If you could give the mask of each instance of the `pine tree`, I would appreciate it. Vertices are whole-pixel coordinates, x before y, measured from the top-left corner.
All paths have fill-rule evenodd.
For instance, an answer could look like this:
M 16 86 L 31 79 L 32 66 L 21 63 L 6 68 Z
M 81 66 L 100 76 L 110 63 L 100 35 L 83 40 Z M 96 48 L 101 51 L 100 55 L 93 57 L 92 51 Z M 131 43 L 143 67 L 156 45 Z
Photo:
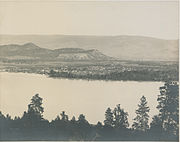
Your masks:
M 78 123 L 81 124 L 89 124 L 84 115 L 82 114 L 80 114 L 78 118 Z
M 63 112 L 59 115 L 61 115 L 61 119 L 62 121 L 66 121 L 67 123 L 68 119 L 68 115 L 65 114 L 65 111 L 61 111 Z
M 162 124 L 161 124 L 163 129 L 170 134 L 178 135 L 179 123 L 179 84 L 178 86 L 177 82 L 166 82 L 163 87 L 160 87 L 160 95 L 159 95 L 157 100 L 159 104 L 158 104 L 157 108 L 159 109 L 159 116 L 161 120 Z
M 31 102 L 28 106 L 28 110 L 27 112 L 25 111 L 22 117 L 23 126 L 27 129 L 33 128 L 37 128 L 41 126 L 41 123 L 43 119 L 44 121 L 43 116 L 44 108 L 42 106 L 42 98 L 38 96 L 40 95 L 38 94 L 37 94 L 33 96 L 31 100 Z
M 5 116 L 3 115 L 1 111 L 0 112 L 0 121 L 5 119 Z
M 114 109 L 113 113 L 114 115 L 114 127 L 117 128 L 122 128 L 120 129 L 127 128 L 129 126 L 128 119 L 128 113 L 124 111 L 125 110 L 120 108 L 120 104 L 118 104 Z
M 37 117 L 42 118 L 42 115 L 44 111 L 44 108 L 42 106 L 42 98 L 38 96 L 40 95 L 38 94 L 37 94 L 33 96 L 31 100 L 31 102 L 28 106 L 28 114 L 36 115 Z
M 140 98 L 140 104 L 138 104 L 138 109 L 136 111 L 137 116 L 134 118 L 134 122 L 132 126 L 132 128 L 136 130 L 145 132 L 149 127 L 148 123 L 149 117 L 148 113 L 150 110 L 148 106 L 147 107 L 147 102 L 145 96 L 142 96 L 141 100 Z
M 105 117 L 104 124 L 107 126 L 111 126 L 112 128 L 113 124 L 113 114 L 111 108 L 107 108 L 106 112 L 105 113 Z
M 79 134 L 79 136 L 77 136 L 81 139 L 79 140 L 85 140 L 89 137 L 90 125 L 88 121 L 86 120 L 85 115 L 81 114 L 80 114 L 77 121 L 78 127 L 77 126 L 78 129 L 77 130 Z

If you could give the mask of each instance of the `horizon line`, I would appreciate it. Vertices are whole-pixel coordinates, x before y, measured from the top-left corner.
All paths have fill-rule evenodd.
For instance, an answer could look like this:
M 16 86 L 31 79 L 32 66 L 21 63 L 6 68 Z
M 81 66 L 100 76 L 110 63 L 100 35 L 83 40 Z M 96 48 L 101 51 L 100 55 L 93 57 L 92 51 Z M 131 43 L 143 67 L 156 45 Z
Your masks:
M 92 34 L 87 35 L 89 34 L 0 34 L 0 36 L 82 36 L 97 37 L 115 37 L 122 36 L 137 37 L 142 37 L 151 38 L 163 40 L 180 40 L 179 37 L 179 36 L 176 38 L 166 38 L 151 36 L 142 35 L 126 34 L 109 35 L 102 35 L 96 34 L 98 35 Z

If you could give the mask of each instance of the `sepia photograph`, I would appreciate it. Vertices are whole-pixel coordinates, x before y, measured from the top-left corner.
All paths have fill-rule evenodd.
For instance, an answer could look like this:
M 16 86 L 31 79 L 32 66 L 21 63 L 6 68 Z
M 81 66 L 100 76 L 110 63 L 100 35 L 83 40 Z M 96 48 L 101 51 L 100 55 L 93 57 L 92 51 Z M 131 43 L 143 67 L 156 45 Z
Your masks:
M 0 141 L 120 141 L 179 141 L 179 0 L 174 0 L 102 0 L 47 0 L 43 1 L 39 0 L 0 0 Z

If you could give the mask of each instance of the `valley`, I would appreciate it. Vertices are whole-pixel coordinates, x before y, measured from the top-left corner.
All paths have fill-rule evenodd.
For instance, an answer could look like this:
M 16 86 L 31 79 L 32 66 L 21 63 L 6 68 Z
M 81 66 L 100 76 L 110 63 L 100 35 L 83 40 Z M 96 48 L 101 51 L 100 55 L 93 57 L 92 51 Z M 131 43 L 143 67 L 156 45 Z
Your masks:
M 31 73 L 44 74 L 50 77 L 57 78 L 79 79 L 92 80 L 107 80 L 130 81 L 167 81 L 169 80 L 176 81 L 179 79 L 178 72 L 178 61 L 174 60 L 164 60 L 160 61 L 146 59 L 142 60 L 135 60 L 121 59 L 114 56 L 112 57 L 105 54 L 96 49 L 69 48 L 49 49 L 40 47 L 33 43 L 29 43 L 22 44 L 16 44 L 0 45 L 0 71 L 5 72 L 18 72 Z

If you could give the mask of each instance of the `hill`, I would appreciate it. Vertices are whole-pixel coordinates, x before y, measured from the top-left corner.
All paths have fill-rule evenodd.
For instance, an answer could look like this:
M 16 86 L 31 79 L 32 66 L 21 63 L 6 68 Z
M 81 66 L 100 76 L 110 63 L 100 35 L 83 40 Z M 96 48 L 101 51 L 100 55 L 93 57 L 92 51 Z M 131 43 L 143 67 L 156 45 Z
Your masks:
M 18 44 L 2 45 L 0 47 L 0 56 L 1 58 L 14 59 L 50 59 L 54 60 L 73 61 L 78 61 L 103 60 L 110 60 L 114 58 L 107 56 L 103 54 L 97 50 L 92 49 L 90 50 L 86 50 L 78 48 L 66 48 L 50 50 L 50 49 L 41 48 L 38 46 L 32 43 L 25 43 L 27 44 L 19 45 Z
M 178 40 L 166 40 L 148 37 L 136 36 L 84 36 L 64 35 L 0 35 L 0 43 L 1 45 L 6 44 L 24 44 L 28 42 L 32 42 L 41 47 L 49 49 L 70 48 L 78 48 L 88 50 L 92 49 L 96 49 L 101 52 L 109 56 L 114 57 L 125 60 L 140 60 L 149 61 L 147 60 L 154 61 L 178 61 Z M 83 56 L 85 55 L 80 55 L 84 58 L 87 58 Z

